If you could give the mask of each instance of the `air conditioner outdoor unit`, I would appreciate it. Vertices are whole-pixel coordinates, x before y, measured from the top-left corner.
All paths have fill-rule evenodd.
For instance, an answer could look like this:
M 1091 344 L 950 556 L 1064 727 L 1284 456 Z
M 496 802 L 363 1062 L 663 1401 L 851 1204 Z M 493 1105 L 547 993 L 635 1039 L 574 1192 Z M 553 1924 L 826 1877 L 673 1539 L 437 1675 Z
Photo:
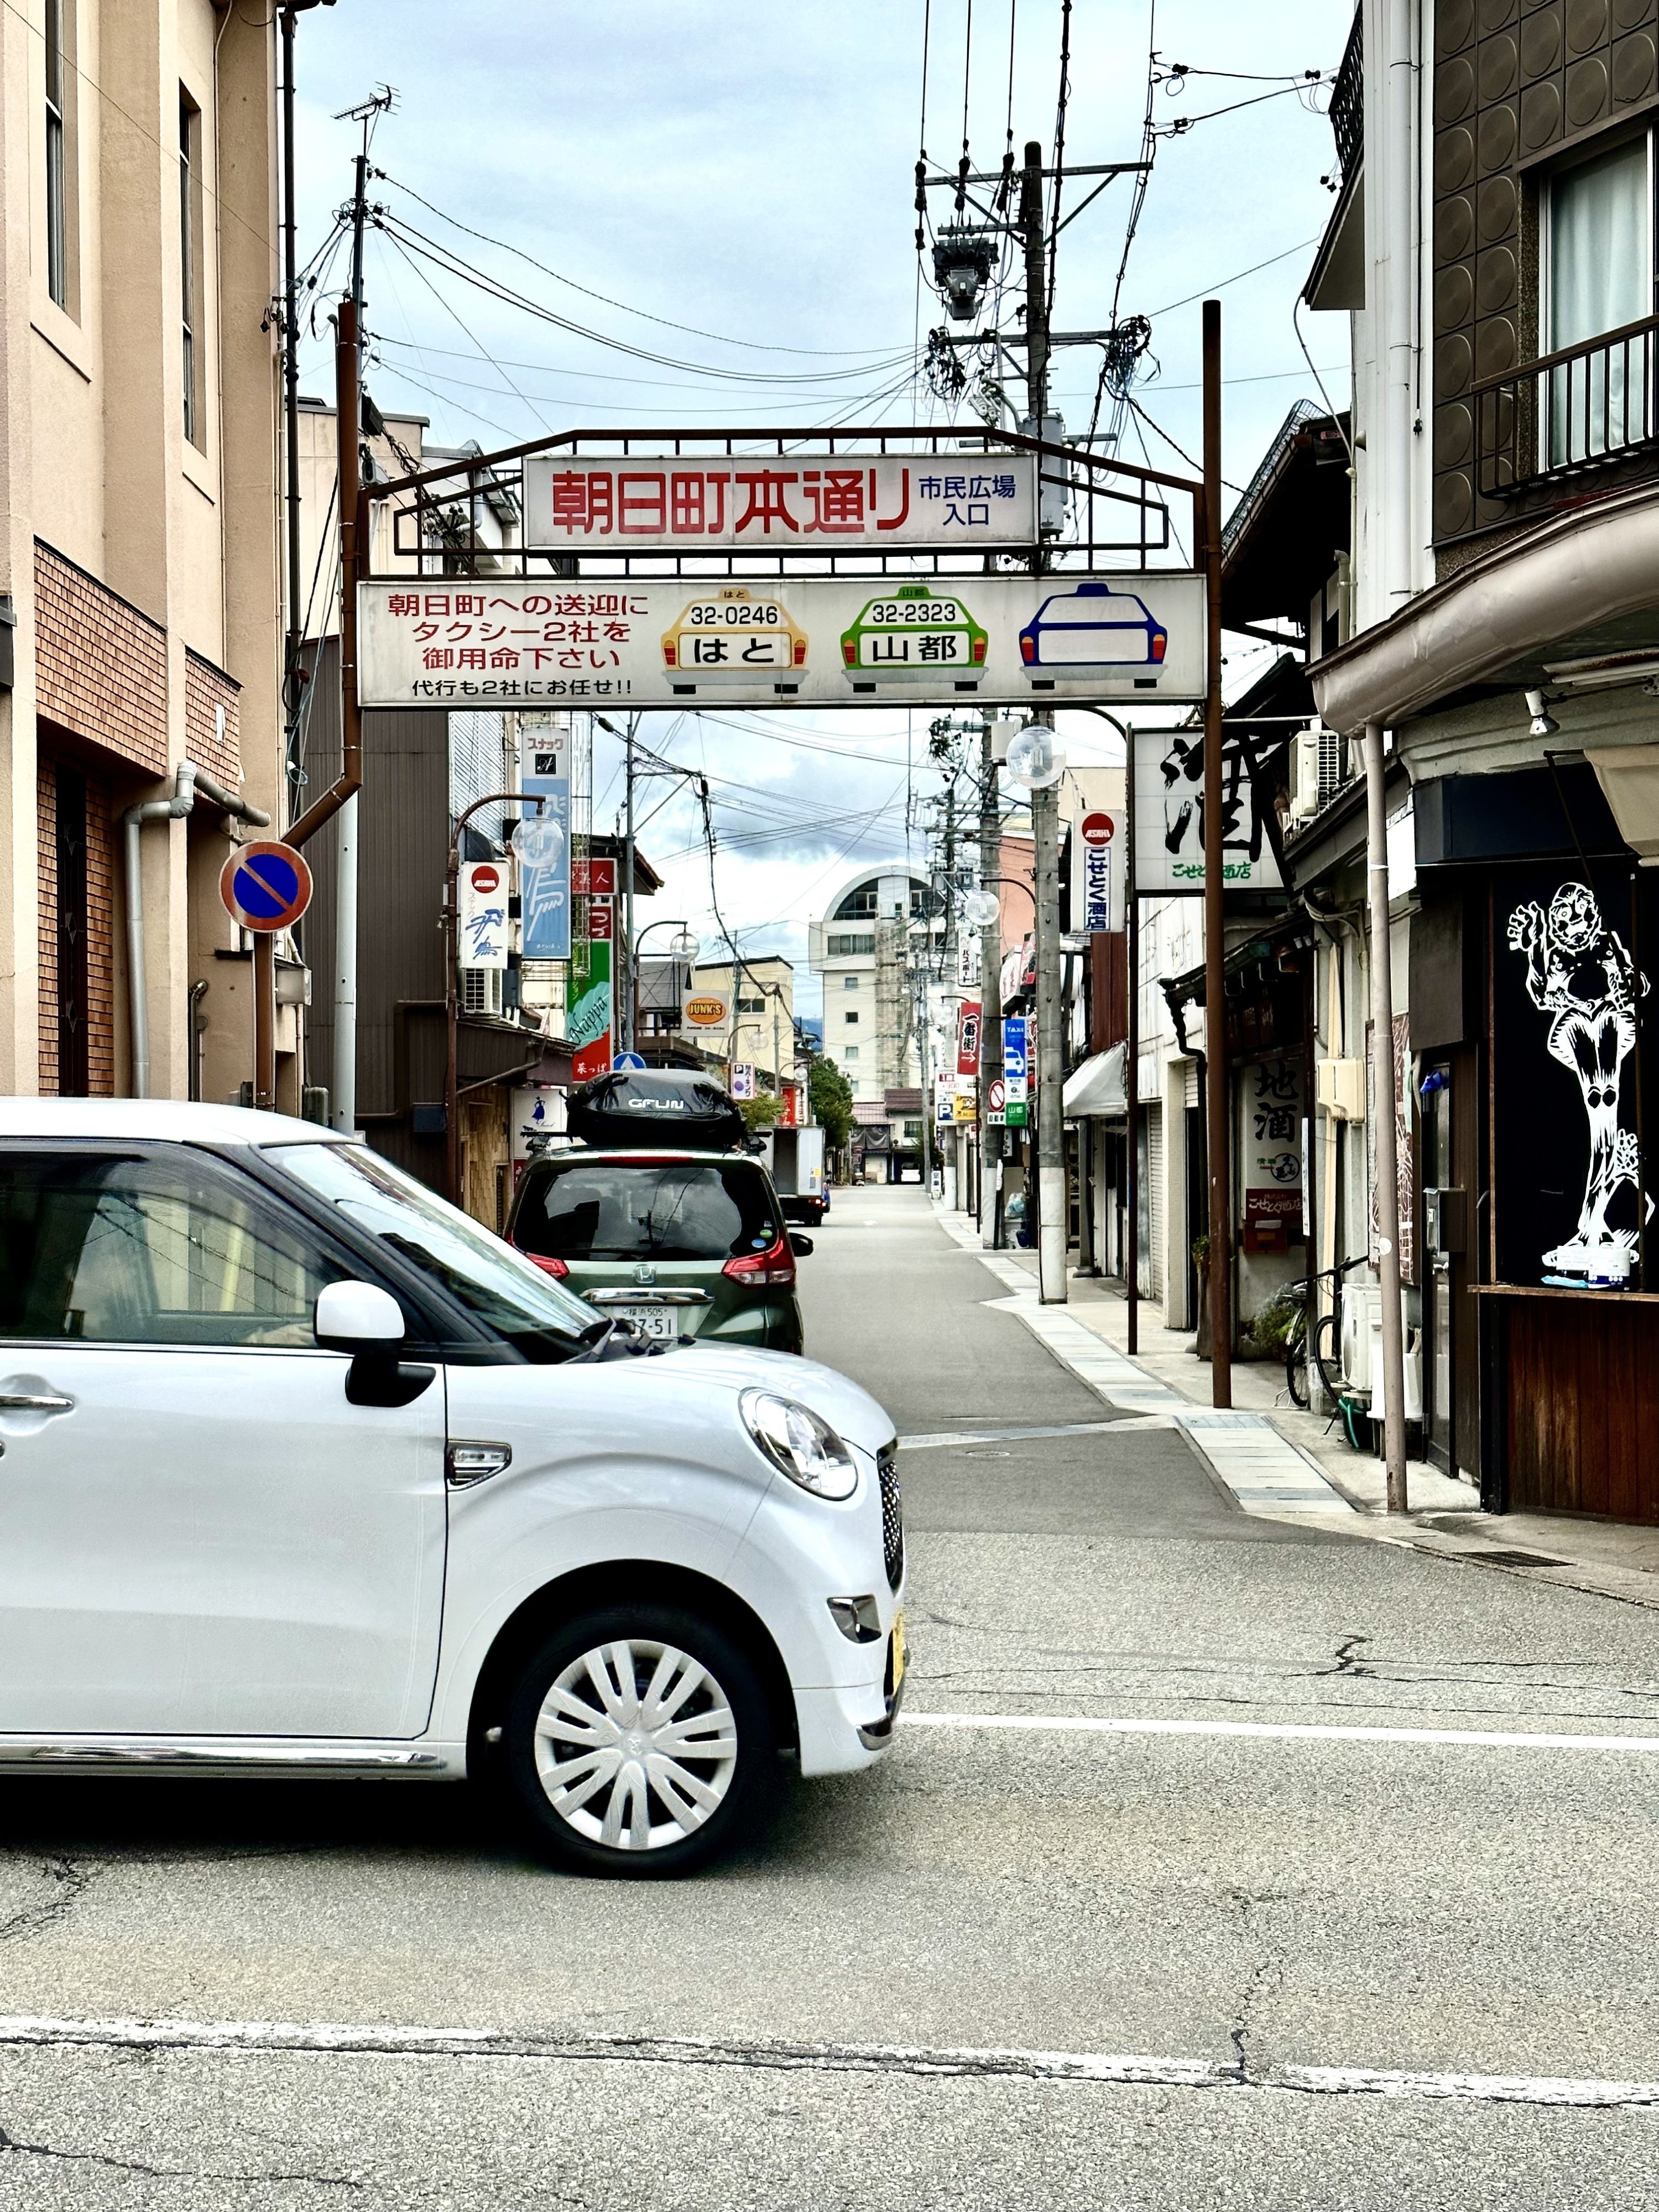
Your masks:
M 1346 779 L 1346 762 L 1343 740 L 1339 732 L 1319 726 L 1297 733 L 1294 738 L 1291 808 L 1291 820 L 1298 822 L 1310 820 L 1327 805 Z
M 492 969 L 463 968 L 460 971 L 460 1011 L 465 1015 L 501 1018 L 503 1011 L 504 970 Z
M 1316 1060 L 1316 1103 L 1335 1119 L 1355 1123 L 1365 1119 L 1365 1062 L 1359 1059 L 1321 1059 Z

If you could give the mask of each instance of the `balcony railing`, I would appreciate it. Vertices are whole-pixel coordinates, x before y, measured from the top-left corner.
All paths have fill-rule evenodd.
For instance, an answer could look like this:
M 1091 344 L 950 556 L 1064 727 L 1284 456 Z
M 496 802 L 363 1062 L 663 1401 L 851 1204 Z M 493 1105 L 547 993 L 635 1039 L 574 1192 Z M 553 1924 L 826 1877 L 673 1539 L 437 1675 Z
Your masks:
M 1653 316 L 1547 355 L 1515 370 L 1481 381 L 1471 388 L 1478 488 L 1484 497 L 1504 498 L 1547 480 L 1605 466 L 1654 445 L 1659 431 L 1656 420 L 1656 371 L 1659 371 L 1659 316 Z
M 1362 11 L 1356 9 L 1348 44 L 1339 68 L 1330 104 L 1329 113 L 1343 185 L 1351 183 L 1363 156 L 1363 109 L 1364 106 Z

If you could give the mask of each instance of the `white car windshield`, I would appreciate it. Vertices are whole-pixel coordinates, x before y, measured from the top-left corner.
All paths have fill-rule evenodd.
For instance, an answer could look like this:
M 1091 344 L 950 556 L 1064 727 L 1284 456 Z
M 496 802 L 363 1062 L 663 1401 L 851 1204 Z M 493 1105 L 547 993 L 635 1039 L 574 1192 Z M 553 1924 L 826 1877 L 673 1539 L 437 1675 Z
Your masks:
M 308 1142 L 264 1148 L 267 1158 L 317 1196 L 337 1206 L 352 1223 L 381 1238 L 479 1319 L 485 1327 L 511 1342 L 532 1359 L 564 1359 L 605 1333 L 605 1324 L 586 1304 L 507 1244 L 381 1157 L 361 1145 Z

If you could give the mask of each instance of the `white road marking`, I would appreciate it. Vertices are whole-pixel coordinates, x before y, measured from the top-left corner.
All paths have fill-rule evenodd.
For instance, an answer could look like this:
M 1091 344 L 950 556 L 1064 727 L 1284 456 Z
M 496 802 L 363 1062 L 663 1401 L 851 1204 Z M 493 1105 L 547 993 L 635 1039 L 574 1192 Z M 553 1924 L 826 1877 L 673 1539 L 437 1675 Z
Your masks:
M 986 1443 L 1115 1433 L 1123 1431 L 1170 1430 L 1176 1425 L 1171 1416 L 1156 1415 L 1091 1423 L 1077 1423 L 1044 1426 L 1011 1427 L 983 1431 L 954 1431 L 899 1437 L 896 1443 L 900 1450 L 943 1448 L 951 1445 L 978 1445 Z
M 1533 2105 L 1601 2109 L 1659 2106 L 1659 2081 L 1289 2065 L 1250 2074 L 1239 2063 L 1133 2054 L 1045 2051 L 1012 2048 L 773 2042 L 606 2034 L 565 2037 L 474 2028 L 268 2021 L 216 2021 L 176 2018 L 0 2016 L 0 2045 L 447 2057 L 744 2067 L 763 2069 L 1024 2078 L 1091 2085 L 1144 2085 L 1192 2089 Z
M 1279 1723 L 1200 1719 L 1102 1717 L 987 1715 L 906 1711 L 899 1717 L 901 1729 L 930 1727 L 962 1731 L 1016 1731 L 1111 1735 L 1184 1735 L 1345 1741 L 1659 1754 L 1659 1737 L 1310 1723 Z

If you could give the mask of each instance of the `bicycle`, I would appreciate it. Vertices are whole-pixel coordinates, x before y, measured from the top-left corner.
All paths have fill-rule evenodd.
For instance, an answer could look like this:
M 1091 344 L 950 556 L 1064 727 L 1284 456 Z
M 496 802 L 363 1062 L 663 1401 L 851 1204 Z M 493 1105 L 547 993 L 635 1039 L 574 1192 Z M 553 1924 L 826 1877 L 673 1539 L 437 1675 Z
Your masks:
M 1297 1314 L 1285 1340 L 1285 1380 L 1292 1404 L 1305 1411 L 1310 1406 L 1309 1369 L 1311 1364 L 1328 1400 L 1344 1410 L 1344 1423 L 1351 1443 L 1355 1442 L 1352 1420 L 1347 1414 L 1337 1347 L 1340 1317 L 1334 1299 L 1333 1310 L 1317 1316 L 1310 1335 L 1308 1322 L 1316 1311 L 1316 1285 L 1326 1281 L 1339 1291 L 1343 1275 L 1368 1263 L 1361 1255 L 1286 1286 L 1281 1297 L 1299 1300 Z

